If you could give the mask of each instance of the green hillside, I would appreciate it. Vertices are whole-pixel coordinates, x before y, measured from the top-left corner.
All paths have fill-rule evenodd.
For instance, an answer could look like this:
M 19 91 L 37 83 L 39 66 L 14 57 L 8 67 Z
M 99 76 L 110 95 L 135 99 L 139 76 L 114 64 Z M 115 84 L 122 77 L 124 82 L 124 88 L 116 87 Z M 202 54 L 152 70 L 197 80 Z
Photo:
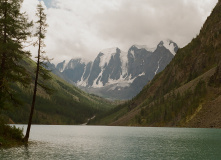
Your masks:
M 209 17 L 208 17 L 199 34 L 188 45 L 181 49 L 179 49 L 176 55 L 169 65 L 161 73 L 157 74 L 153 80 L 143 88 L 143 90 L 133 99 L 122 105 L 117 107 L 116 109 L 99 118 L 99 117 L 92 122 L 95 124 L 124 125 L 149 126 L 174 126 L 197 127 L 221 127 L 221 71 L 221 1 L 219 0 L 216 6 Z
M 91 95 L 84 92 L 51 73 L 52 78 L 53 79 L 47 82 L 43 82 L 54 90 L 54 93 L 51 95 L 46 94 L 39 86 L 37 93 L 37 98 L 33 121 L 34 124 L 81 124 L 86 122 L 90 118 L 94 116 L 110 109 L 115 106 L 112 103 L 106 100 L 95 95 Z M 14 88 L 17 92 L 17 97 L 23 101 L 22 105 L 18 107 L 12 105 L 3 112 L 4 117 L 11 123 L 15 123 L 26 124 L 28 121 L 33 91 L 33 83 L 28 88 L 24 88 L 19 85 L 14 84 Z M 20 63 L 28 70 L 32 77 L 32 81 L 34 82 L 34 72 L 35 62 L 28 58 L 27 58 Z

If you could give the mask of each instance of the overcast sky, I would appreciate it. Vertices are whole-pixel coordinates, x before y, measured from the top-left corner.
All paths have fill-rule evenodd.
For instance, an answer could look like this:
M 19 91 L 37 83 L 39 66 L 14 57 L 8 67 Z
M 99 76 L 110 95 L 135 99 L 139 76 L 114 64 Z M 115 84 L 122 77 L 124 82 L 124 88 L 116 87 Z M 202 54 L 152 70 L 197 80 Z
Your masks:
M 46 6 L 47 22 L 49 25 L 45 41 L 46 45 L 46 51 L 49 58 L 54 58 L 53 62 L 56 63 L 76 57 L 81 57 L 93 60 L 101 50 L 107 48 L 118 47 L 126 52 L 131 45 L 135 44 L 152 46 L 157 44 L 163 39 L 170 39 L 177 43 L 179 47 L 183 47 L 190 42 L 192 38 L 196 36 L 205 21 L 218 1 L 219 0 L 43 0 Z M 28 14 L 30 19 L 35 20 L 35 10 L 39 0 L 24 0 L 23 9 Z M 34 56 L 37 51 L 33 47 L 29 47 Z

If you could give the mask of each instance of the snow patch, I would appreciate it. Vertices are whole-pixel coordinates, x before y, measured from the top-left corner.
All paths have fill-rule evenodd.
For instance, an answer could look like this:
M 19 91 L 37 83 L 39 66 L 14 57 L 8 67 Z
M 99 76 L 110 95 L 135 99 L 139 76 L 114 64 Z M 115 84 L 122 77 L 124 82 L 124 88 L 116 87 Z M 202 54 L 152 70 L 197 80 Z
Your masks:
M 77 85 L 80 86 L 86 87 L 87 85 L 87 80 L 85 81 L 84 82 L 83 78 L 86 71 L 86 66 L 85 64 L 83 75 L 82 73 L 81 80 L 77 82 Z
M 104 54 L 101 56 L 100 57 L 100 62 L 99 66 L 102 68 L 107 64 L 108 64 L 112 56 L 116 54 L 117 47 L 113 48 L 111 48 L 100 51 L 102 52 L 99 52 Z
M 103 68 L 97 77 L 94 81 L 92 86 L 93 88 L 101 88 L 101 87 L 104 87 L 103 83 L 101 82 L 101 78 L 103 73 Z M 97 84 L 97 81 L 98 81 L 98 84 Z M 98 79 L 99 79 L 99 82 Z M 100 79 L 99 78 L 100 78 Z
M 152 45 L 152 47 L 145 45 L 133 45 L 138 49 L 144 49 L 149 52 L 154 52 L 155 51 L 157 47 L 153 47 Z
M 175 47 L 174 42 L 170 41 L 172 40 L 167 39 L 162 41 L 163 42 L 163 46 L 167 49 L 174 55 L 177 53 L 174 51 Z
M 65 60 L 63 62 L 63 68 L 59 69 L 60 72 L 63 72 L 66 68 L 69 62 Z
M 109 84 L 106 84 L 106 86 L 111 85 L 109 86 L 113 86 L 107 90 L 109 91 L 110 90 L 115 90 L 117 88 L 121 87 L 122 88 L 129 87 L 131 83 L 130 83 L 124 79 L 120 79 L 122 80 L 111 80 L 107 83 Z
M 135 54 L 133 49 L 132 51 L 131 49 L 130 53 L 131 53 L 134 58 L 136 56 L 133 54 Z
M 158 62 L 158 66 L 155 72 L 155 76 L 156 75 L 158 70 L 159 70 L 160 65 L 159 65 L 162 58 L 162 56 Z
M 89 59 L 85 58 L 79 58 L 81 63 L 86 65 L 91 62 Z
M 121 52 L 120 55 L 121 64 L 122 72 L 122 76 L 126 75 L 128 71 L 128 61 L 127 52 Z
M 145 72 L 144 72 L 140 74 L 139 73 L 138 77 L 146 75 L 145 74 Z
M 126 87 L 130 86 L 131 82 L 132 84 L 133 82 L 136 78 L 137 77 L 132 78 L 131 74 L 129 77 L 123 78 L 123 75 L 121 75 L 121 77 L 119 79 L 115 80 L 116 79 L 111 79 L 109 76 L 108 80 L 108 84 L 107 82 L 104 86 L 103 83 L 99 80 L 97 85 L 96 83 L 100 76 L 101 78 L 103 71 L 101 71 L 97 78 L 94 82 L 92 86 L 94 88 L 100 88 L 106 86 L 113 86 L 108 90 L 113 90 L 117 88 L 115 87 Z M 138 76 L 146 75 L 145 74 L 145 73 L 143 73 Z

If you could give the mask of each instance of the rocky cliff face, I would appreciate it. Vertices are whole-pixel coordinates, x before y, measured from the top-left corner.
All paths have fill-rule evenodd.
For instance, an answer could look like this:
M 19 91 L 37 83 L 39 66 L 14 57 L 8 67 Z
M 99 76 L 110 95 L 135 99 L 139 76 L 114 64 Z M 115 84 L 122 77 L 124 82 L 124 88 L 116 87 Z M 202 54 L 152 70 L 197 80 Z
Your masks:
M 73 59 L 68 62 L 64 61 L 56 65 L 56 69 L 65 77 L 69 80 L 73 82 L 78 86 L 83 89 L 91 93 L 94 93 L 107 98 L 116 99 L 129 99 L 135 96 L 143 87 L 149 81 L 158 73 L 163 70 L 166 66 L 172 59 L 178 49 L 177 44 L 170 40 L 164 40 L 159 43 L 155 48 L 148 48 L 147 46 L 143 46 L 135 45 L 131 46 L 127 53 L 123 51 L 118 48 L 114 48 L 106 49 L 100 52 L 93 62 L 86 61 L 82 59 Z
M 205 128 L 214 127 L 221 128 L 221 50 L 221 0 L 219 0 L 216 6 L 213 10 L 210 16 L 206 20 L 199 33 L 188 45 L 178 50 L 175 56 L 168 66 L 158 75 L 154 77 L 152 81 L 146 85 L 138 95 L 130 101 L 120 106 L 114 110 L 117 112 L 109 112 L 111 114 L 107 116 L 112 118 L 108 124 L 113 125 L 124 125 L 155 126 L 163 126 L 196 127 Z M 97 119 L 97 122 L 103 122 L 102 119 Z

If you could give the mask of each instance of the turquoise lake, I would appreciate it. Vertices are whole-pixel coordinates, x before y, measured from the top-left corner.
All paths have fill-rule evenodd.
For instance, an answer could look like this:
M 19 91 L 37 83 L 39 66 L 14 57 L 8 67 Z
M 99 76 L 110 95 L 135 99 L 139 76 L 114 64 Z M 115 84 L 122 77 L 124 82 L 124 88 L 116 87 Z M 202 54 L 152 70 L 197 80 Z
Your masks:
M 98 126 L 48 125 L 32 125 L 30 137 L 31 143 L 27 146 L 22 146 L 14 148 L 4 149 L 0 149 L 0 159 L 19 160 L 27 159 L 40 160 L 63 160 L 67 159 L 74 160 L 147 160 L 160 160 L 158 159 L 171 160 L 175 159 L 192 160 L 202 159 L 209 160 L 216 160 L 221 159 L 221 129 L 200 129 L 178 128 L 166 128 L 132 127 L 120 127 Z M 26 125 L 15 125 L 18 127 L 23 127 L 25 133 Z

